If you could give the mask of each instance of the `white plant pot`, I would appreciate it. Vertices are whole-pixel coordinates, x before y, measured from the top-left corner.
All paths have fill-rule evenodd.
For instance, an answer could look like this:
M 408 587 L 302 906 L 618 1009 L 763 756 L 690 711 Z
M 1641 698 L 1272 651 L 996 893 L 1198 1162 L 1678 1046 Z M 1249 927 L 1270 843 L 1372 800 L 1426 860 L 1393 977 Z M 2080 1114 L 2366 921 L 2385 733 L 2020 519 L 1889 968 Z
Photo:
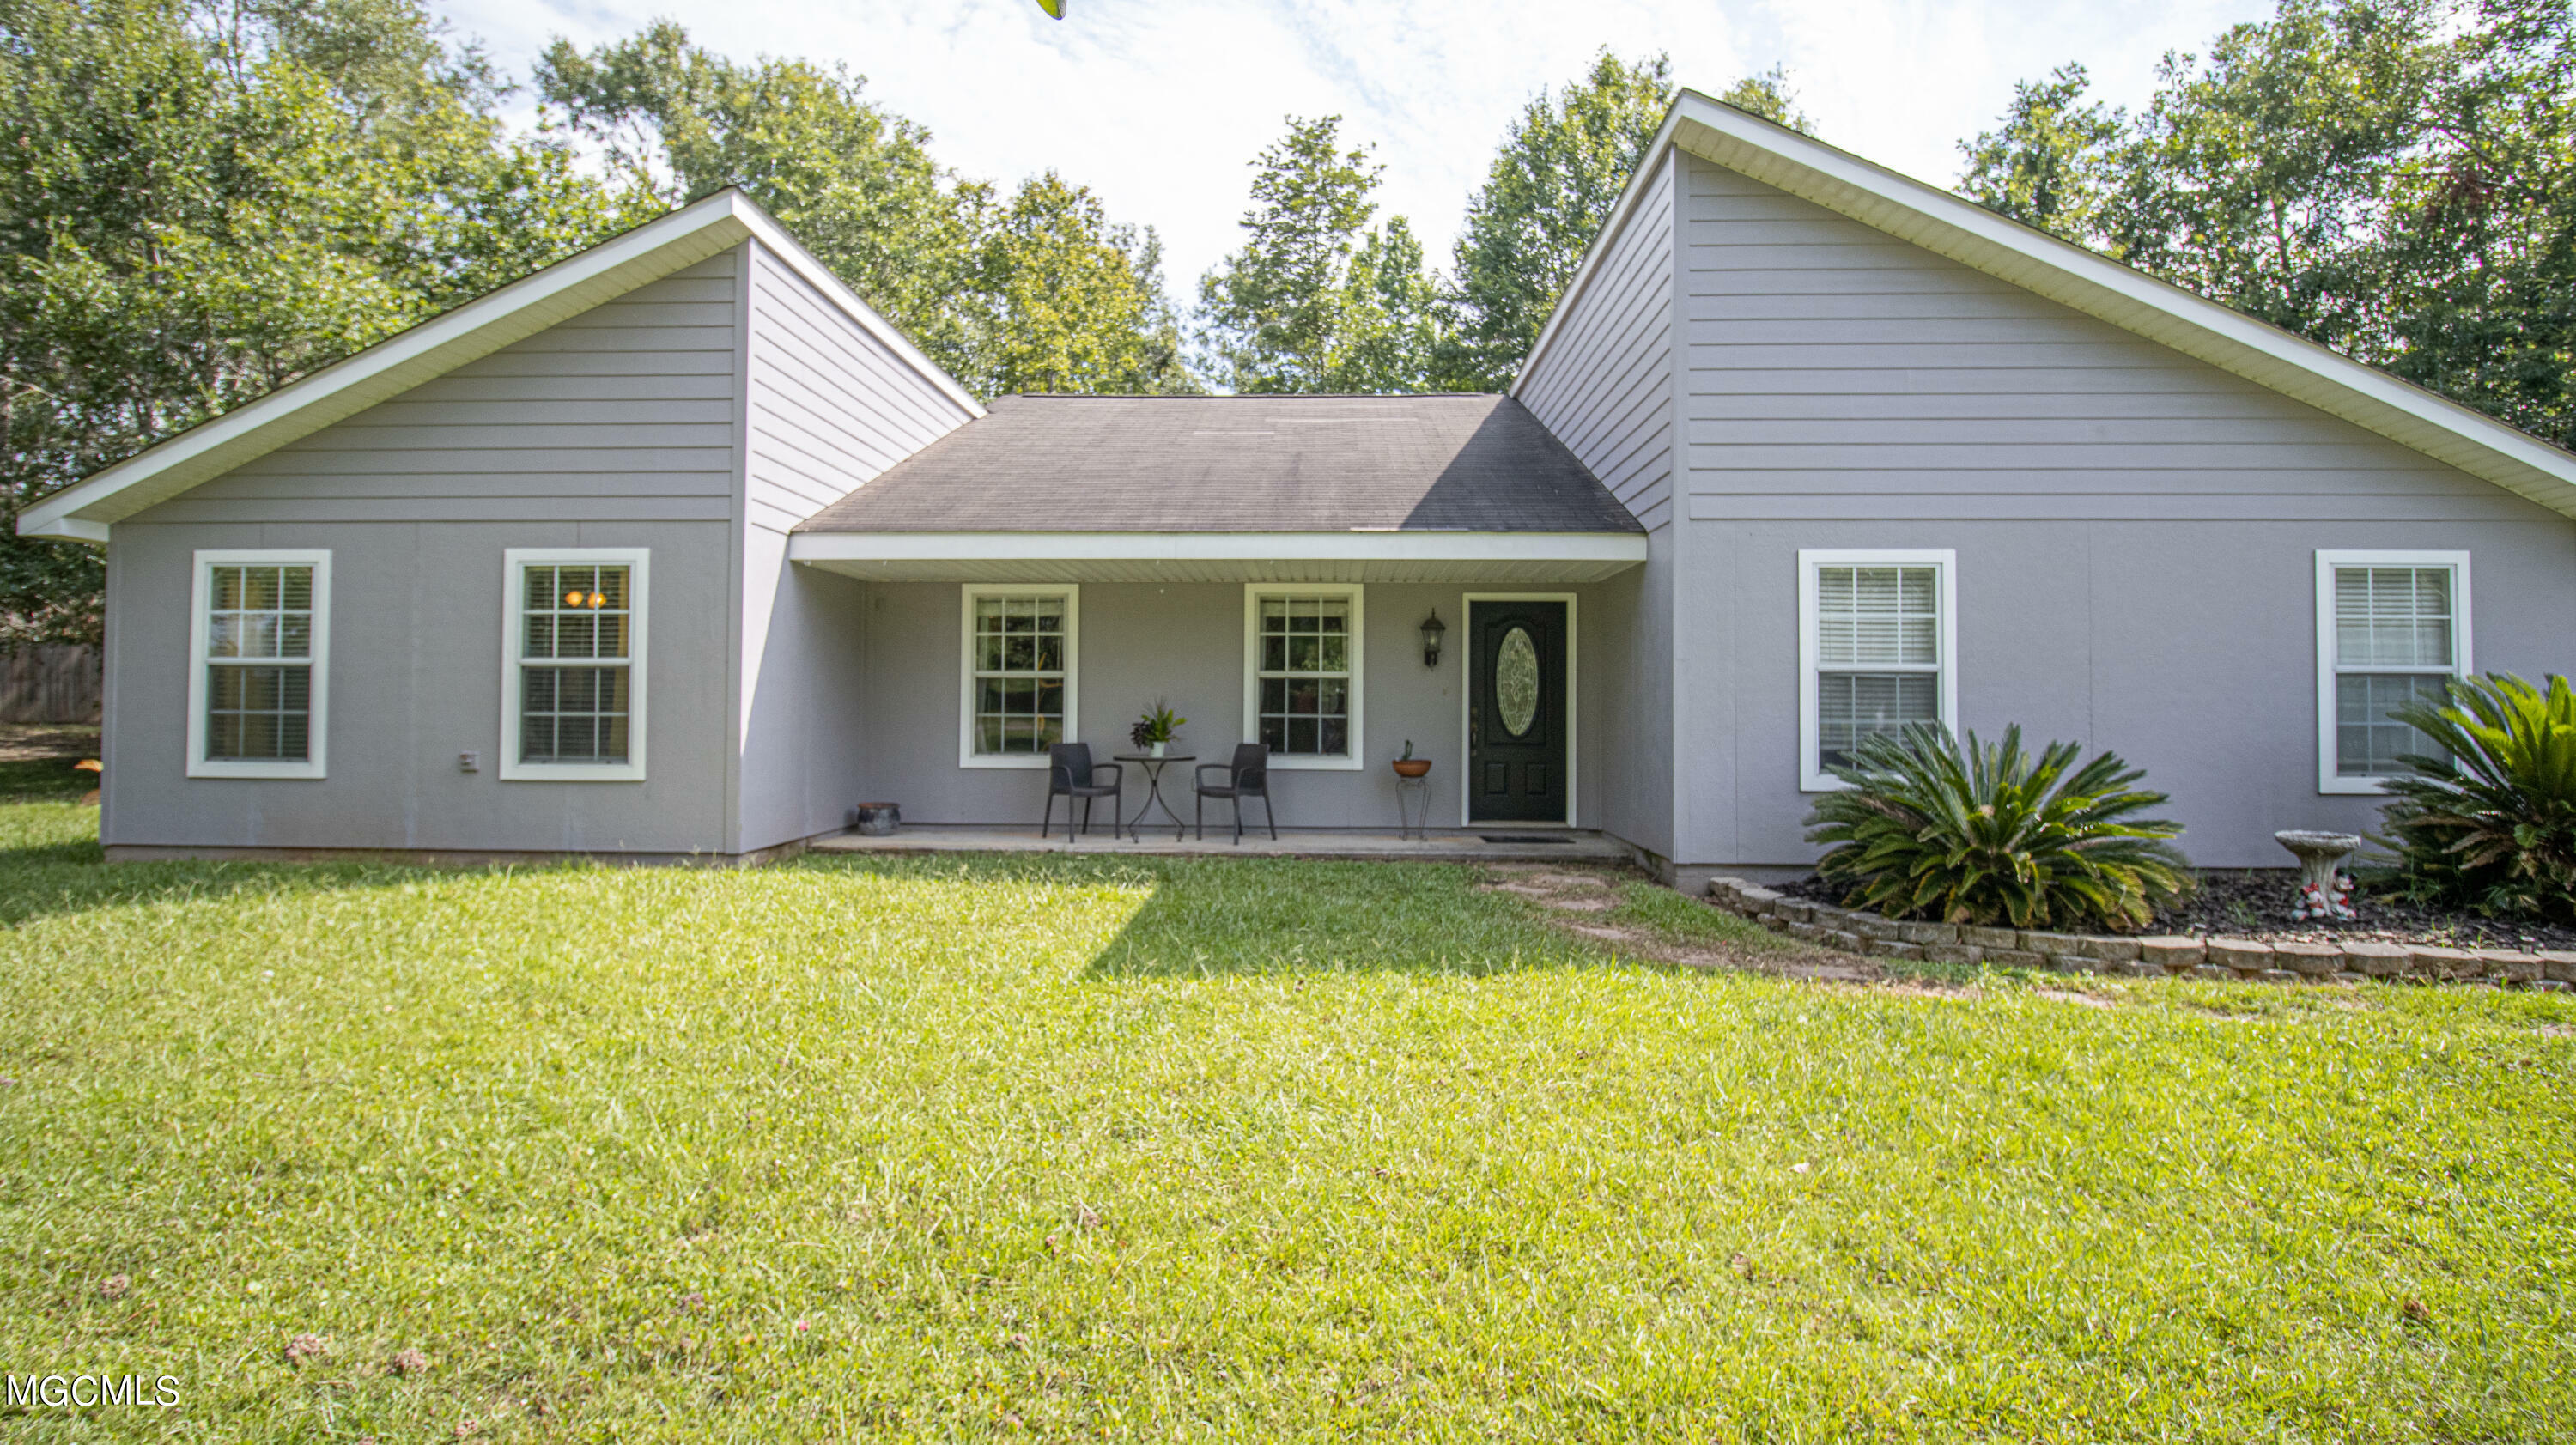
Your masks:
M 1161 758 L 1167 755 L 1168 742 L 1156 742 L 1149 745 L 1149 755 L 1156 758 Z

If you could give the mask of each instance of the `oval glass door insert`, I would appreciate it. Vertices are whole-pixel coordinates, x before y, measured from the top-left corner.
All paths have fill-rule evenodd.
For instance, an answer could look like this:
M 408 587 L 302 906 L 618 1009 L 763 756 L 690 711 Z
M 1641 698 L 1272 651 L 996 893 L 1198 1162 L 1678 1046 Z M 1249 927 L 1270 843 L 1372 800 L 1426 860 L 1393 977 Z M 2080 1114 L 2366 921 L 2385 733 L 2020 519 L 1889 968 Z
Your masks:
M 1495 667 L 1495 691 L 1500 721 L 1511 736 L 1518 737 L 1527 733 L 1536 717 L 1540 699 L 1540 671 L 1537 650 L 1526 628 L 1513 626 L 1499 645 Z

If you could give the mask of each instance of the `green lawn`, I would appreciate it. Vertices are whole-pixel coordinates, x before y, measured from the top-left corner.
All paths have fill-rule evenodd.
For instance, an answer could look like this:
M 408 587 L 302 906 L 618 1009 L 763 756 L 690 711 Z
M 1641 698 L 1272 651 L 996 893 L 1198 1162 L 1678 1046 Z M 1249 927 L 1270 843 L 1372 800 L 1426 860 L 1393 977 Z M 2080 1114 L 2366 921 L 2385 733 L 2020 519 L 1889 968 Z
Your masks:
M 814 861 L 747 871 L 100 865 L 88 810 L 39 802 L 0 809 L 0 1362 L 10 1372 L 174 1376 L 180 1405 L 0 1413 L 9 1439 L 383 1440 L 577 1439 L 2556 1440 L 2576 1432 L 2576 1006 L 2543 996 L 2440 990 L 2346 990 L 2013 980 L 1860 988 L 1614 959 L 1455 867 L 1267 862 Z M 1636 887 L 1610 916 L 1701 945 L 1759 946 L 1707 910 Z M 329 1349 L 290 1365 L 300 1333 Z

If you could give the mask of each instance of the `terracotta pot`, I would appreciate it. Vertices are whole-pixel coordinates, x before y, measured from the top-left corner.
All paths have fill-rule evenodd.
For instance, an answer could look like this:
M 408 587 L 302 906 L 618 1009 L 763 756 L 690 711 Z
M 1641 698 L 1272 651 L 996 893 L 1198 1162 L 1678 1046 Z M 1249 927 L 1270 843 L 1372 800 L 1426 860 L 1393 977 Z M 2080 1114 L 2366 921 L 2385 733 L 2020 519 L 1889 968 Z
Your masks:
M 1430 759 L 1407 759 L 1393 761 L 1392 766 L 1398 775 L 1407 778 L 1418 778 L 1426 775 L 1433 764 Z

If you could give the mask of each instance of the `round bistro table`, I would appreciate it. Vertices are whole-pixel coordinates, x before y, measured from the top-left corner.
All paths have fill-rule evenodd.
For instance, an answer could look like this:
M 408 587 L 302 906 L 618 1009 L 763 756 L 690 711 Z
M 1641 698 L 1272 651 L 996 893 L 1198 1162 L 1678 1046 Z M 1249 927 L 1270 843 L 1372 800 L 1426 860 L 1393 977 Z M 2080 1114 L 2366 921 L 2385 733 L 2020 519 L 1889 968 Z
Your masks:
M 1148 795 L 1126 826 L 1132 837 L 1141 842 L 1140 826 L 1153 808 L 1159 806 L 1174 825 L 1176 842 L 1186 836 L 1188 826 L 1170 806 L 1160 793 L 1160 780 L 1166 767 L 1176 763 L 1195 763 L 1196 754 L 1166 754 L 1158 757 L 1147 753 L 1114 754 L 1114 761 L 1138 764 L 1144 771 L 1148 780 Z

